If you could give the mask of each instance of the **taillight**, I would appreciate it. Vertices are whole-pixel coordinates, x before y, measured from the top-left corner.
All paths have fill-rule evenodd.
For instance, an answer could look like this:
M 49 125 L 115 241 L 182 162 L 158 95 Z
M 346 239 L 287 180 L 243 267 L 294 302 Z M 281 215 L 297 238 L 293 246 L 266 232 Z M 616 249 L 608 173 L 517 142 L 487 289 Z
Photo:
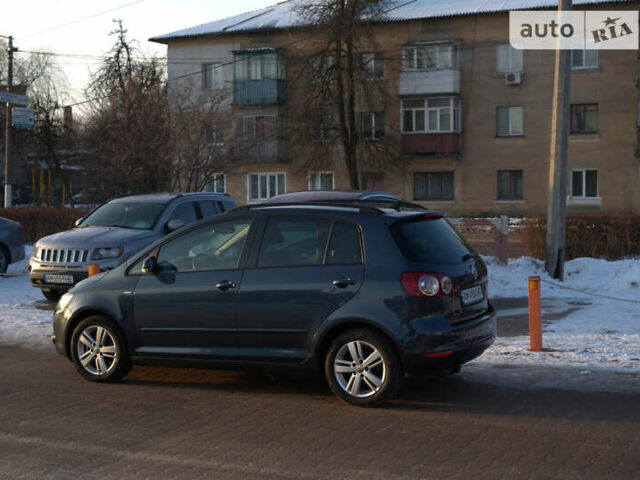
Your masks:
M 420 297 L 424 296 L 449 295 L 453 290 L 453 285 L 451 279 L 445 275 L 437 273 L 415 272 L 407 272 L 402 274 L 401 279 L 404 289 L 408 295 Z
M 20 233 L 24 233 L 24 228 L 23 226 L 19 226 L 19 229 L 18 229 Z

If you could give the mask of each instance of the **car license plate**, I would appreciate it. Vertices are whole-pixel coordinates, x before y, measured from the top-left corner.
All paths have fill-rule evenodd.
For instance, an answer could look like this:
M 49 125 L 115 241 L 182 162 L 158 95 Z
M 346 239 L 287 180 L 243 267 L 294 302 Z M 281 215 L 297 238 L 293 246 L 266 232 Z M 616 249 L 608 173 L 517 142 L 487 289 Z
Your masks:
M 482 288 L 480 285 L 464 290 L 460 291 L 461 302 L 463 306 L 469 305 L 483 300 L 484 296 Z
M 44 274 L 44 283 L 69 284 L 74 284 L 74 277 L 71 275 L 49 274 Z

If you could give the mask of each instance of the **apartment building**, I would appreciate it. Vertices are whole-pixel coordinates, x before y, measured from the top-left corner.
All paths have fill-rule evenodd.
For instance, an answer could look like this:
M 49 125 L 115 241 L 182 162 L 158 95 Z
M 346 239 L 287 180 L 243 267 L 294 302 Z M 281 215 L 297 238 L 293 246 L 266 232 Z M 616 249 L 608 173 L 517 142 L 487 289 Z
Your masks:
M 362 188 L 388 190 L 413 201 L 457 215 L 505 214 L 516 215 L 546 212 L 554 57 L 554 51 L 512 49 L 508 43 L 508 8 L 549 8 L 555 3 L 546 0 L 521 2 L 417 0 L 399 4 L 371 28 L 375 40 L 357 50 L 364 62 L 361 82 L 375 85 L 384 93 L 385 101 L 358 100 L 360 140 L 369 145 L 385 141 L 384 157 L 361 156 L 359 171 Z M 202 89 L 227 95 L 232 121 L 224 126 L 212 121 L 211 148 L 228 148 L 233 159 L 209 188 L 229 193 L 242 202 L 256 202 L 280 193 L 309 189 L 349 188 L 349 181 L 338 147 L 327 149 L 327 155 L 310 163 L 314 145 L 336 142 L 331 133 L 332 117 L 320 114 L 311 121 L 314 126 L 305 143 L 291 119 L 306 107 L 305 89 L 315 78 L 297 74 L 289 63 L 291 58 L 313 57 L 313 27 L 300 24 L 292 1 L 150 39 L 168 46 L 168 76 L 174 88 L 196 80 Z M 571 52 L 571 113 L 569 146 L 568 211 L 640 212 L 639 99 L 639 52 L 610 50 Z M 638 9 L 639 1 L 582 1 L 577 8 L 610 10 Z

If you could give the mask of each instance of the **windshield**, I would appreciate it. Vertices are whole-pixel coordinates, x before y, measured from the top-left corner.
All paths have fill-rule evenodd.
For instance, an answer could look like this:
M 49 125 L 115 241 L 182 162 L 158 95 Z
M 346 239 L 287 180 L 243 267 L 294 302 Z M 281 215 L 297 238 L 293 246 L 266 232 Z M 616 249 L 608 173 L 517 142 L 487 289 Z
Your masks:
M 411 261 L 434 264 L 450 264 L 463 262 L 466 255 L 475 255 L 474 251 L 444 218 L 422 219 L 398 222 L 392 226 L 394 236 L 404 255 Z
M 151 203 L 131 203 L 117 202 L 115 203 L 108 203 L 100 207 L 90 214 L 82 221 L 81 226 L 90 226 L 117 227 L 147 230 L 151 229 L 159 216 L 165 208 L 165 204 Z

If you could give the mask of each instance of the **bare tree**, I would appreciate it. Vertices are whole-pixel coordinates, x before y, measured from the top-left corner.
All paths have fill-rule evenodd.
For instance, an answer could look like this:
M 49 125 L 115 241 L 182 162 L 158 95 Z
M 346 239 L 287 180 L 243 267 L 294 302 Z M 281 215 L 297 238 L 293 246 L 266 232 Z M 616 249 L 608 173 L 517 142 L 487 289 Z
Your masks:
M 379 169 L 396 152 L 394 144 L 385 138 L 385 125 L 375 131 L 374 135 L 361 135 L 361 126 L 367 119 L 362 120 L 359 114 L 384 109 L 391 99 L 387 93 L 383 81 L 375 81 L 376 70 L 382 62 L 382 54 L 376 54 L 381 50 L 369 26 L 381 16 L 384 0 L 320 0 L 315 2 L 302 3 L 296 8 L 306 24 L 313 25 L 314 37 L 309 43 L 311 51 L 293 53 L 289 58 L 290 70 L 295 72 L 295 78 L 307 78 L 303 92 L 305 109 L 296 117 L 297 131 L 310 131 L 312 152 L 308 162 L 312 165 L 329 157 L 340 158 L 347 170 L 351 189 L 362 188 L 360 173 L 370 168 Z M 372 129 L 376 129 L 371 119 Z M 306 123 L 306 127 L 298 126 Z

